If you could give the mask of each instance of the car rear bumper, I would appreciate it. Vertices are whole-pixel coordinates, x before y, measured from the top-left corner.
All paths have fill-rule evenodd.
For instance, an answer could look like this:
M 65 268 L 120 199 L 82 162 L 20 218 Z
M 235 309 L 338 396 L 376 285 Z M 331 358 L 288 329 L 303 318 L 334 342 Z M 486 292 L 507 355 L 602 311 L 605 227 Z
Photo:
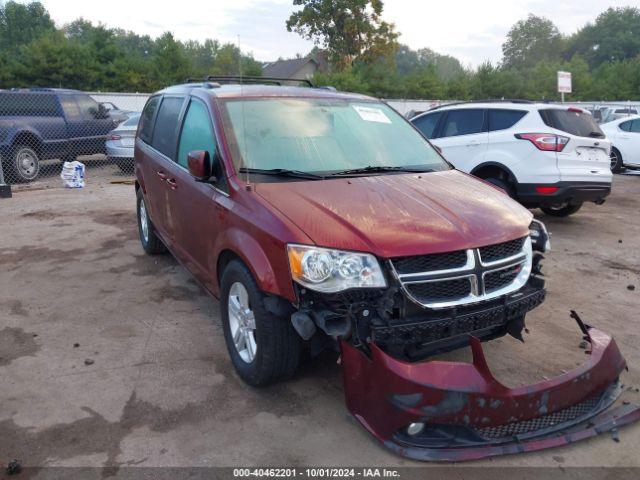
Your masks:
M 363 426 L 386 446 L 402 456 L 425 461 L 465 461 L 505 454 L 539 450 L 567 444 L 640 420 L 640 406 L 626 404 L 607 411 L 620 394 L 619 375 L 627 366 L 612 336 L 587 326 L 578 321 L 591 345 L 589 360 L 579 367 L 558 377 L 531 385 L 511 389 L 503 385 L 490 372 L 479 340 L 472 338 L 473 363 L 438 361 L 407 363 L 391 357 L 372 343 L 370 357 L 344 341 L 341 345 L 347 408 Z M 422 431 L 411 436 L 406 429 L 411 424 L 424 424 Z
M 611 182 L 559 182 L 551 184 L 521 184 L 517 185 L 516 192 L 517 199 L 526 206 L 533 207 L 558 205 L 567 203 L 572 204 L 587 202 L 603 203 L 605 199 L 611 192 Z

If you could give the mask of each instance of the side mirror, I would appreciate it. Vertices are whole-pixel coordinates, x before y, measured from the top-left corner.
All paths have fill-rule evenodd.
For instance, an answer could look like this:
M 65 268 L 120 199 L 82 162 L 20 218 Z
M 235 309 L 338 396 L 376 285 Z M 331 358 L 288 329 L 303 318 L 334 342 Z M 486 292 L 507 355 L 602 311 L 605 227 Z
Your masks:
M 211 162 L 209 153 L 204 150 L 196 150 L 188 153 L 187 157 L 188 169 L 190 173 L 197 182 L 204 182 L 211 181 Z

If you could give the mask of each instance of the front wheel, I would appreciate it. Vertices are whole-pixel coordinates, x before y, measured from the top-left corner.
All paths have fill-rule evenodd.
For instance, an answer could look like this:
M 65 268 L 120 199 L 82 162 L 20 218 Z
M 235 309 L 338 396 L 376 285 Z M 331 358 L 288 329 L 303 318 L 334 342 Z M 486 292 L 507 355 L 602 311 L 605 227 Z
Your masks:
M 577 204 L 564 204 L 556 206 L 541 207 L 541 210 L 546 214 L 550 216 L 559 217 L 567 217 L 579 211 L 583 204 L 579 203 Z
M 297 370 L 300 354 L 300 341 L 289 319 L 279 317 L 267 311 L 264 305 L 264 294 L 260 291 L 248 268 L 238 260 L 232 260 L 225 269 L 221 281 L 221 314 L 226 345 L 233 364 L 239 376 L 248 384 L 254 386 L 262 386 L 291 377 Z

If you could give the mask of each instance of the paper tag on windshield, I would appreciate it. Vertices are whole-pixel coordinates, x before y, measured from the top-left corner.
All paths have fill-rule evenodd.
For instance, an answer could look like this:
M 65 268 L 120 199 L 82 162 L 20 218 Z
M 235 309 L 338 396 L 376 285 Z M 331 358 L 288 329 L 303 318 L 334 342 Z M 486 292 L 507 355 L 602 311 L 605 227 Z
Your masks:
M 391 121 L 385 114 L 381 109 L 369 107 L 359 106 L 352 106 L 363 120 L 373 122 L 390 124 Z

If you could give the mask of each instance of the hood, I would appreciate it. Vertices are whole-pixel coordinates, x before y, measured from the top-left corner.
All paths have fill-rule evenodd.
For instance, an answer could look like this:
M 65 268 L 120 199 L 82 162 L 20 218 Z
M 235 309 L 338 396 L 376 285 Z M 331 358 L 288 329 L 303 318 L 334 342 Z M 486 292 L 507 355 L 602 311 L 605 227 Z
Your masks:
M 295 224 L 319 246 L 369 252 L 384 258 L 451 251 L 499 243 L 528 235 L 532 214 L 500 191 L 468 175 L 455 170 L 418 174 L 398 174 L 297 182 L 258 183 L 254 190 Z

